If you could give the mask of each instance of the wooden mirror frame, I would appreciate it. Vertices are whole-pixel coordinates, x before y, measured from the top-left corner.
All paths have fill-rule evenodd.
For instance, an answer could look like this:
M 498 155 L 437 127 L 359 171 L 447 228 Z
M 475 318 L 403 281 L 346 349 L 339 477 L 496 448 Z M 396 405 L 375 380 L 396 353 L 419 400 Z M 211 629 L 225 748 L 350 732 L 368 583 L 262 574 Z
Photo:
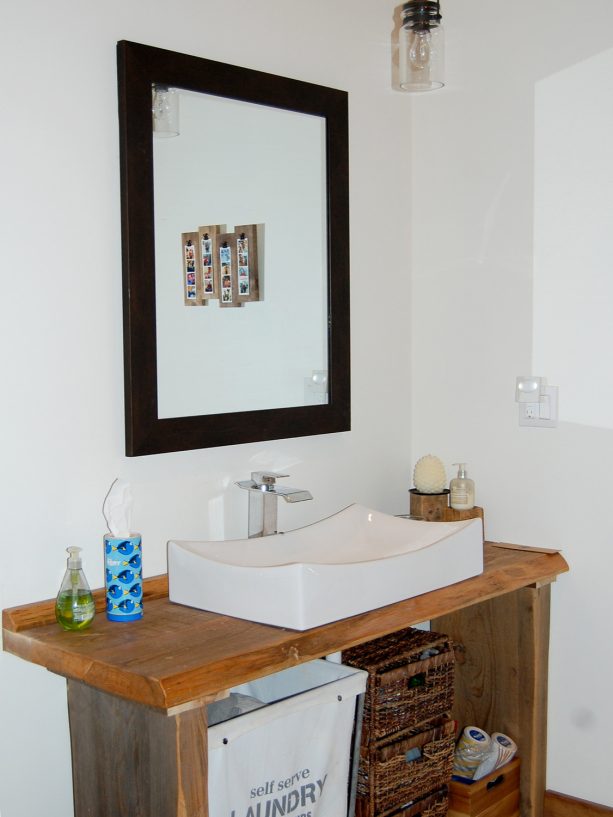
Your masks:
M 349 206 L 348 173 L 348 97 L 346 92 L 227 64 L 121 40 L 117 45 L 120 137 L 123 282 L 125 425 L 127 457 L 345 431 L 350 429 Z M 154 200 L 151 84 L 162 83 L 182 89 L 318 116 L 325 120 L 326 140 L 327 267 L 328 323 L 328 404 L 159 419 L 158 415 L 156 325 Z

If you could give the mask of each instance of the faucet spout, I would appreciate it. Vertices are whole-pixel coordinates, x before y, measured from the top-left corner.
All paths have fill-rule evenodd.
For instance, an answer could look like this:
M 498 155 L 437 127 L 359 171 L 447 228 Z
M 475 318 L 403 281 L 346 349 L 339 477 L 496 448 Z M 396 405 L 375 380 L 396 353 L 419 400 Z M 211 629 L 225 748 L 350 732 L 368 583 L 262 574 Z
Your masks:
M 277 485 L 276 480 L 289 475 L 270 472 L 264 472 L 260 471 L 251 473 L 251 479 L 235 482 L 237 486 L 249 492 L 248 528 L 249 539 L 277 533 L 277 499 L 280 495 L 287 502 L 297 502 L 313 499 L 312 494 L 308 490 L 291 488 Z

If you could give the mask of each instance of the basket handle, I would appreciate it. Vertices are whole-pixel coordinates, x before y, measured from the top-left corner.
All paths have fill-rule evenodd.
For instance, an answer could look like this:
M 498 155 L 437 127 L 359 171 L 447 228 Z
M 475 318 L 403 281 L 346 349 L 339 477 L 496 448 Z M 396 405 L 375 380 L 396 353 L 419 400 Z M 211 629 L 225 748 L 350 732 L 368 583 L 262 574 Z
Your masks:
M 410 662 L 394 669 L 379 673 L 376 677 L 377 684 L 383 686 L 406 677 L 415 675 L 426 672 L 429 669 L 447 664 L 453 664 L 455 657 L 453 651 L 448 651 L 423 660 Z

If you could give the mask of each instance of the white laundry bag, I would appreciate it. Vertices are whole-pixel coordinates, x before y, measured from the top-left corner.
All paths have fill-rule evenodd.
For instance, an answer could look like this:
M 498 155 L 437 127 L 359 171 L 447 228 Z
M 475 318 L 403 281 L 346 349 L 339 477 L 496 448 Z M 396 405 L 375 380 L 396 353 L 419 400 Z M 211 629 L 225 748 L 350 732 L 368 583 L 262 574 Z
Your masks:
M 257 699 L 265 705 L 208 728 L 208 785 L 210 817 L 347 817 L 352 732 L 355 718 L 357 696 L 365 691 L 367 672 L 324 660 L 316 660 L 257 680 L 232 689 L 238 703 Z

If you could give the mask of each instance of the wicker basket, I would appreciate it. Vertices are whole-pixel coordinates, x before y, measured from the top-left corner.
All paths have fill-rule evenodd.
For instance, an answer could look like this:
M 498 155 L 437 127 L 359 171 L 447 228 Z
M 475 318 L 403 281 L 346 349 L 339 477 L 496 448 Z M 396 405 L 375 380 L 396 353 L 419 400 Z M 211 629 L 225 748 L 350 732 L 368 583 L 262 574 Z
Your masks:
M 405 805 L 448 786 L 451 780 L 455 740 L 455 722 L 445 718 L 420 725 L 422 730 L 413 735 L 397 740 L 361 747 L 357 787 L 357 814 L 362 816 L 387 814 L 400 809 Z M 418 748 L 421 755 L 416 759 L 407 761 L 407 753 Z
M 408 805 L 404 808 L 390 813 L 387 817 L 446 817 L 449 805 L 449 793 L 446 789 L 442 789 Z M 370 817 L 370 813 L 368 810 L 368 804 L 363 801 L 358 801 L 356 804 L 355 817 Z
M 441 717 L 452 709 L 454 696 L 454 655 L 452 643 L 448 637 L 437 633 L 408 628 L 343 652 L 343 663 L 367 670 L 369 674 L 365 699 L 362 738 L 363 745 L 386 738 L 393 734 L 412 729 L 419 723 Z M 430 649 L 438 653 L 422 658 Z
M 444 817 L 448 813 L 449 799 L 449 794 L 446 788 L 435 792 L 424 798 L 409 805 L 399 811 L 393 813 L 390 817 Z

